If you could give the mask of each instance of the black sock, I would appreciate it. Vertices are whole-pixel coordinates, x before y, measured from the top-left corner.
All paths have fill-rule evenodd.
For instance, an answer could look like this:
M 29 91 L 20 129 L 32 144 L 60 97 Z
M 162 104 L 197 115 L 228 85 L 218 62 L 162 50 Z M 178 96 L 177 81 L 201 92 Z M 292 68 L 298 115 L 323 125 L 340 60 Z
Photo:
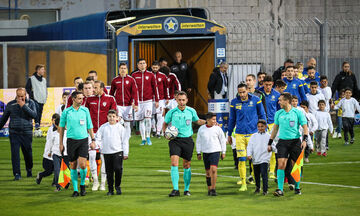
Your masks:
M 207 186 L 211 186 L 211 177 L 206 177 Z

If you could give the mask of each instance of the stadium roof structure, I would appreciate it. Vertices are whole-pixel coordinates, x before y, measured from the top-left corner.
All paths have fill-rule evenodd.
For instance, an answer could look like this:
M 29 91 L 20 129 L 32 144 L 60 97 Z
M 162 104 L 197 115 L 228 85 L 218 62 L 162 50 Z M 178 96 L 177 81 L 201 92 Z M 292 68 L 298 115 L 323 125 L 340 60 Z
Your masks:
M 205 19 L 208 19 L 208 12 L 202 8 L 175 8 L 173 9 L 138 9 L 132 10 L 110 11 L 87 15 L 88 16 L 77 17 L 53 23 L 28 28 L 28 35 L 26 36 L 0 37 L 0 41 L 20 41 L 65 40 L 79 40 L 102 39 L 108 39 L 107 28 L 107 23 L 111 23 L 112 26 L 117 29 L 137 21 L 150 17 L 168 14 L 193 16 Z

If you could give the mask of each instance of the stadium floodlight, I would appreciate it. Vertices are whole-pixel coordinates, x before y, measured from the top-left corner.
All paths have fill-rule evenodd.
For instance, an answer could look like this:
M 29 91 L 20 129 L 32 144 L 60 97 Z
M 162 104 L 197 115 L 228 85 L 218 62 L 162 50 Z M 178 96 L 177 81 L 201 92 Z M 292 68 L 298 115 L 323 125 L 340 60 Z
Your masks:
M 108 24 L 117 24 L 122 23 L 136 19 L 136 17 L 127 17 L 125 18 L 117 19 L 115 20 L 107 21 Z

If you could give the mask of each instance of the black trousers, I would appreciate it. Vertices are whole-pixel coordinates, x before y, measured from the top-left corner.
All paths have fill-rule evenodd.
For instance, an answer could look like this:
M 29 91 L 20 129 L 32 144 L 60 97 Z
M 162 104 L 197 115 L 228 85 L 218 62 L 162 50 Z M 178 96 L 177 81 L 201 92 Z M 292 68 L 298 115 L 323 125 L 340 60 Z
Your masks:
M 33 168 L 32 144 L 32 134 L 18 134 L 10 133 L 9 137 L 11 146 L 11 156 L 13 172 L 14 177 L 17 174 L 21 175 L 20 166 L 20 153 L 19 151 L 21 146 L 21 148 L 25 162 L 26 170 L 29 171 Z
M 114 172 L 115 174 L 115 188 L 120 186 L 121 182 L 123 167 L 123 152 L 117 152 L 119 153 L 109 154 L 104 154 L 105 166 L 105 171 L 106 169 L 108 187 L 109 191 L 113 191 L 114 190 L 113 185 L 114 187 Z
M 40 127 L 41 120 L 43 109 L 44 104 L 38 103 L 38 102 L 34 100 L 36 107 L 37 115 L 35 119 L 35 126 L 37 130 L 37 127 Z
M 236 149 L 232 149 L 233 155 L 234 165 L 237 169 L 238 167 L 238 163 L 239 161 L 237 157 L 237 153 Z
M 355 118 L 352 118 L 342 117 L 343 126 L 344 134 L 344 138 L 347 143 L 349 140 L 348 133 L 350 133 L 351 140 L 353 137 L 354 139 L 354 131 L 353 129 L 355 120 L 353 119 Z
M 264 163 L 255 165 L 253 165 L 254 169 L 255 181 L 257 189 L 258 188 L 260 188 L 260 174 L 263 182 L 263 192 L 267 192 L 268 190 L 268 172 L 267 174 L 268 168 L 268 163 Z
M 39 174 L 40 178 L 46 177 L 51 175 L 52 174 L 54 170 L 53 161 L 45 158 L 43 158 L 43 162 L 42 164 L 44 171 L 40 173 Z

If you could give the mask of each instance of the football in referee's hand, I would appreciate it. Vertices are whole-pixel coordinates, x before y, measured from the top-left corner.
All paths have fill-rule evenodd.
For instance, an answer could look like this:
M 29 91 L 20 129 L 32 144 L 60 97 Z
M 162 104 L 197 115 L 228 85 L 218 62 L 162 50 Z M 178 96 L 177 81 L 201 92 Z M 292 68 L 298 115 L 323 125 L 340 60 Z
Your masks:
M 178 134 L 178 129 L 174 126 L 168 126 L 165 131 L 164 136 L 166 139 L 171 140 L 176 138 Z

